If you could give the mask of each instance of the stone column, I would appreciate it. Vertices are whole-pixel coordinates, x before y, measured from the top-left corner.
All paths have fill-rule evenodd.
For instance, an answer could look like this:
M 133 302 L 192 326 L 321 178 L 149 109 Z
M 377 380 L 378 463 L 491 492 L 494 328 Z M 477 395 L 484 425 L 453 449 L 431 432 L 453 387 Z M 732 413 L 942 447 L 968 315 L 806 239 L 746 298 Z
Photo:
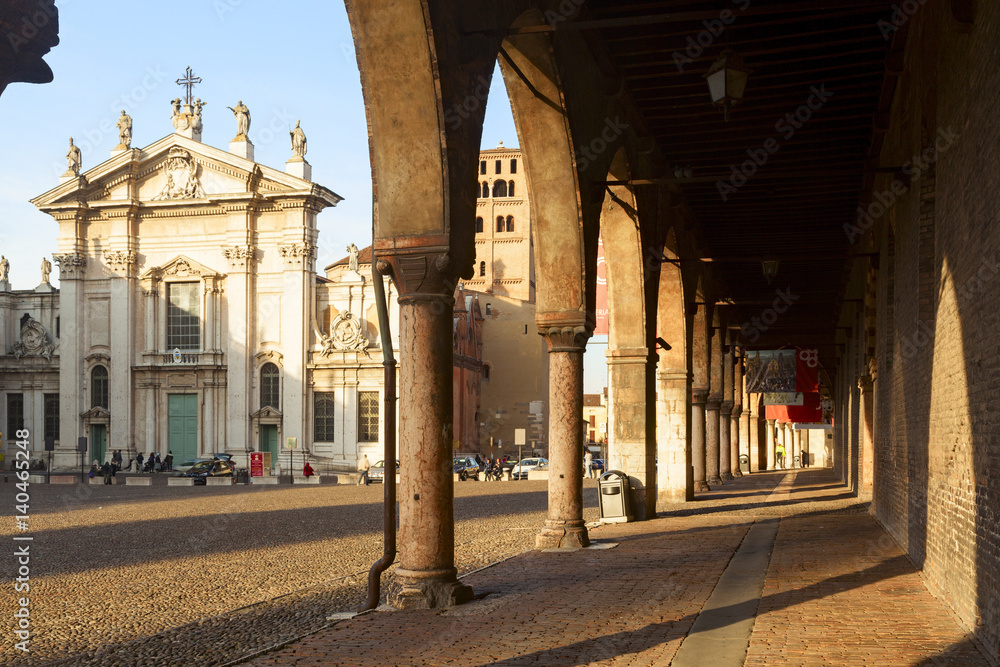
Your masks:
M 776 470 L 775 431 L 775 420 L 771 419 L 766 419 L 766 444 L 767 470 Z
M 691 422 L 691 440 L 694 492 L 704 492 L 710 490 L 706 480 L 706 412 L 707 388 L 697 388 L 692 391 L 692 398 L 690 418 Z
M 727 342 L 725 346 L 725 350 L 722 357 L 723 370 L 722 401 L 720 405 L 719 463 L 721 480 L 733 480 L 731 469 L 732 465 L 731 450 L 731 442 L 732 438 L 731 429 L 732 413 L 734 405 L 733 398 L 734 373 L 733 362 L 733 354 L 731 344 Z
M 657 480 L 658 502 L 675 502 L 693 499 L 693 486 L 688 482 L 691 469 L 691 449 L 687 440 L 687 422 L 691 375 L 683 369 L 659 369 L 657 373 L 658 388 L 656 424 L 657 432 Z
M 734 404 L 731 416 L 731 429 L 730 456 L 731 472 L 734 478 L 743 476 L 739 460 L 741 452 L 740 442 L 743 438 L 741 426 L 742 417 L 743 375 L 742 361 L 735 358 L 734 365 L 733 398 Z
M 721 402 L 718 396 L 709 396 L 705 406 L 706 414 L 706 481 L 709 487 L 721 485 L 722 481 L 719 470 L 720 458 L 720 414 Z
M 408 253 L 377 260 L 377 269 L 381 274 L 391 273 L 398 288 L 399 324 L 400 371 L 398 436 L 401 468 L 399 494 L 399 567 L 396 573 L 397 588 L 389 602 L 399 609 L 449 607 L 472 599 L 472 589 L 457 582 L 454 560 L 454 508 L 452 458 L 453 420 L 453 329 L 454 285 L 451 262 L 444 248 L 412 248 Z
M 871 500 L 873 495 L 873 479 L 874 475 L 873 458 L 874 454 L 873 435 L 873 379 L 871 375 L 865 374 L 858 379 L 858 387 L 860 391 L 860 420 L 859 468 L 860 472 L 859 499 L 863 501 Z
M 536 548 L 582 548 L 589 545 L 588 533 L 582 516 L 583 426 L 582 417 L 583 395 L 583 355 L 590 332 L 585 326 L 549 326 L 538 327 L 548 344 L 549 384 L 549 456 L 548 513 L 544 526 L 536 537 Z
M 766 447 L 766 443 L 760 443 L 759 422 L 759 418 L 757 402 L 753 394 L 746 394 L 747 401 L 746 405 L 749 405 L 748 426 L 749 434 L 749 445 L 750 467 L 751 472 L 759 472 L 761 469 L 760 463 L 762 447 Z

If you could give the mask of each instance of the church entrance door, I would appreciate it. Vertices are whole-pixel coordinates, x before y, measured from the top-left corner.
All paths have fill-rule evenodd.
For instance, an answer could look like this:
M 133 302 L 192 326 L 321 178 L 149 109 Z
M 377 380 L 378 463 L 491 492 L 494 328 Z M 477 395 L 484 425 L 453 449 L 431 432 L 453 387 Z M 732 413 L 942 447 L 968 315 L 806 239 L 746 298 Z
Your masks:
M 93 424 L 91 427 L 91 438 L 93 459 L 97 460 L 99 464 L 103 464 L 106 451 L 106 446 L 107 426 L 103 424 Z
M 260 452 L 271 452 L 272 466 L 277 462 L 278 448 L 278 426 L 264 424 L 260 426 Z
M 198 426 L 197 403 L 197 394 L 170 394 L 168 398 L 168 446 L 174 457 L 174 462 L 180 462 L 197 457 L 197 434 Z

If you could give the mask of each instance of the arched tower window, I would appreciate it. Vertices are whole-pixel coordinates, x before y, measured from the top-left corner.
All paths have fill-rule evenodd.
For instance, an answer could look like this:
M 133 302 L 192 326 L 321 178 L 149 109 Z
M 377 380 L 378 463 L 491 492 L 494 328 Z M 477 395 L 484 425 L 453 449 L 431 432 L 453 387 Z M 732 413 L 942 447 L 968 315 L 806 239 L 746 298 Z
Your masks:
M 496 220 L 496 232 L 503 232 L 505 229 L 505 224 L 503 216 L 498 216 Z
M 515 184 L 513 180 L 512 179 L 509 183 L 508 188 L 508 196 L 510 197 L 514 197 L 515 195 Z
M 492 194 L 494 198 L 503 197 L 507 197 L 507 183 L 505 180 L 501 179 L 494 182 Z
M 514 220 L 513 216 L 507 216 L 506 221 L 506 232 L 514 232 Z
M 267 363 L 261 369 L 261 380 L 260 384 L 261 400 L 261 407 L 271 407 L 277 409 L 279 408 L 279 371 L 276 365 L 272 363 Z
M 490 193 L 490 189 L 488 183 L 484 180 L 481 185 L 481 198 L 488 198 Z
M 486 275 L 486 265 L 485 261 L 481 261 L 479 265 L 479 275 L 482 277 Z
M 92 407 L 100 407 L 105 409 L 109 409 L 109 381 L 107 368 L 101 365 L 97 365 L 92 369 L 91 376 L 91 387 Z
M 483 233 L 484 229 L 484 222 L 482 217 L 477 217 L 475 225 L 475 233 Z

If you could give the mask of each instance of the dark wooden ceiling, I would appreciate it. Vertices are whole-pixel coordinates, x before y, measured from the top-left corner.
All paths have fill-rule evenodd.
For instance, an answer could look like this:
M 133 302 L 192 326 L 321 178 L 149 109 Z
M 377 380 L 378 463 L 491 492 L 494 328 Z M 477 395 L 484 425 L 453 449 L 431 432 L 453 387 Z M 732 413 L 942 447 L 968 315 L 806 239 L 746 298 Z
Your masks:
M 739 0 L 634 2 L 587 0 L 596 31 L 624 81 L 629 96 L 670 164 L 666 177 L 674 178 L 674 167 L 690 168 L 690 177 L 676 180 L 707 241 L 702 257 L 711 257 L 724 285 L 722 297 L 733 299 L 736 325 L 762 313 L 775 298 L 775 290 L 790 290 L 798 299 L 751 347 L 818 346 L 825 360 L 832 363 L 848 262 L 869 261 L 862 248 L 849 240 L 843 225 L 853 223 L 859 203 L 871 185 L 882 134 L 877 120 L 888 111 L 895 79 L 887 66 L 901 51 L 897 32 L 884 30 L 893 13 L 890 1 L 833 0 L 815 1 Z M 720 108 L 712 106 L 704 75 L 724 49 L 732 49 L 752 68 L 742 104 L 732 109 L 727 123 Z M 721 197 L 717 181 L 728 181 L 734 168 L 749 160 L 747 150 L 759 152 L 769 140 L 779 147 L 736 191 Z M 807 104 L 816 89 L 830 95 L 821 105 L 815 96 L 806 122 L 789 123 L 786 114 L 806 116 Z M 765 256 L 780 260 L 776 278 L 768 285 L 760 263 Z M 701 41 L 703 52 L 688 47 Z

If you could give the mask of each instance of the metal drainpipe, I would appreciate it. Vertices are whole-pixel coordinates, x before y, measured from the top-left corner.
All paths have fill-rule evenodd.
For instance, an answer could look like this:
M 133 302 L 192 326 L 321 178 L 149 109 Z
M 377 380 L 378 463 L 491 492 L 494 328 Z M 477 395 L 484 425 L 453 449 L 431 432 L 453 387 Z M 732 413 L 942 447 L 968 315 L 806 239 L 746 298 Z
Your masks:
M 379 325 L 384 369 L 385 414 L 383 434 L 385 467 L 383 480 L 384 490 L 384 552 L 382 558 L 370 567 L 368 582 L 368 594 L 365 604 L 358 609 L 358 614 L 378 607 L 380 596 L 380 576 L 394 561 L 396 553 L 396 398 L 396 362 L 393 353 L 387 303 L 382 280 L 377 269 L 377 260 L 373 246 L 372 259 L 372 274 Z

